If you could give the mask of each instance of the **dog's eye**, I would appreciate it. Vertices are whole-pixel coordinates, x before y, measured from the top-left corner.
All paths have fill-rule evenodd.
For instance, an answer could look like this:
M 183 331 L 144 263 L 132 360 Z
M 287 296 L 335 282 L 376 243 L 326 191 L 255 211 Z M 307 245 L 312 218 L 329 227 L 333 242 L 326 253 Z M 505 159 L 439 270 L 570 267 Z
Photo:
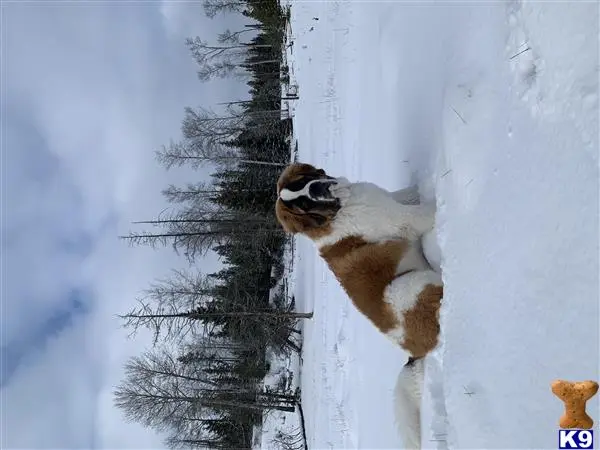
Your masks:
M 306 185 L 307 181 L 306 179 L 302 178 L 303 179 L 296 180 L 288 184 L 285 188 L 290 191 L 293 192 L 301 191 L 304 187 Z

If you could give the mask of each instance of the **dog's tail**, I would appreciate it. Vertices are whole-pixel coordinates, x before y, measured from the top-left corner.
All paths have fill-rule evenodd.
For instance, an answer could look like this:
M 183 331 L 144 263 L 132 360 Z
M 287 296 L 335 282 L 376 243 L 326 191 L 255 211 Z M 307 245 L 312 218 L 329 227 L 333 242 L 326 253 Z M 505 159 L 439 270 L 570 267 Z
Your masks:
M 399 373 L 394 391 L 394 413 L 397 427 L 405 449 L 421 449 L 421 406 L 422 390 L 424 378 L 424 359 L 410 357 L 408 361 Z

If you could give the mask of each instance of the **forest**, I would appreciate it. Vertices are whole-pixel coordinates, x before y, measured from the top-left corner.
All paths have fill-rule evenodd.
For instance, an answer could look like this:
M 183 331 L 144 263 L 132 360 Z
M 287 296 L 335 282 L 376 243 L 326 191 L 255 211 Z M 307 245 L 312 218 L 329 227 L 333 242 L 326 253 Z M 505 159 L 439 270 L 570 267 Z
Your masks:
M 185 180 L 179 185 L 165 186 L 162 193 L 171 207 L 151 219 L 135 222 L 136 231 L 121 237 L 130 244 L 157 247 L 168 246 L 188 261 L 191 269 L 174 271 L 168 276 L 152 283 L 137 299 L 137 306 L 119 316 L 122 324 L 132 332 L 144 328 L 153 334 L 153 348 L 127 361 L 124 378 L 114 392 L 116 405 L 129 421 L 136 421 L 165 435 L 167 448 L 251 448 L 254 427 L 261 425 L 264 414 L 274 410 L 295 413 L 299 403 L 299 393 L 285 377 L 272 385 L 263 382 L 275 358 L 282 359 L 301 351 L 301 320 L 310 318 L 312 313 L 296 313 L 293 295 L 289 292 L 285 274 L 289 273 L 293 243 L 278 224 L 274 214 L 276 180 L 282 169 L 295 156 L 291 145 L 292 123 L 282 112 L 287 69 L 284 56 L 285 34 L 289 13 L 275 0 L 205 0 L 204 13 L 211 18 L 224 14 L 241 14 L 247 23 L 239 30 L 225 30 L 211 41 L 195 36 L 187 39 L 186 44 L 197 66 L 199 83 L 222 77 L 247 83 L 249 96 L 212 107 L 185 108 L 180 138 L 165 145 L 156 154 L 157 163 L 168 169 L 185 165 L 194 169 L 209 168 L 212 172 L 208 180 Z M 215 274 L 201 271 L 203 257 L 209 253 L 217 254 L 222 266 Z M 293 437 L 281 437 L 289 448 L 302 448 Z

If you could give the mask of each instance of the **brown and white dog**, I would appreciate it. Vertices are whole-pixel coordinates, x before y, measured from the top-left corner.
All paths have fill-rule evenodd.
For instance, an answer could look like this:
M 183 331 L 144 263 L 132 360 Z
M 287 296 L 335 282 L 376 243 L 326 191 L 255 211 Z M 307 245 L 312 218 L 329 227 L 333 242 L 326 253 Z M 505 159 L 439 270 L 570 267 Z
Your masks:
M 386 336 L 409 353 L 410 359 L 399 376 L 395 391 L 395 410 L 399 428 L 406 447 L 420 448 L 420 406 L 423 372 L 423 357 L 437 345 L 439 330 L 439 310 L 443 292 L 441 276 L 432 270 L 422 251 L 420 238 L 434 227 L 435 207 L 417 203 L 411 190 L 398 191 L 396 196 L 372 183 L 351 183 L 344 178 L 334 178 L 311 165 L 295 163 L 284 169 L 277 183 L 276 213 L 278 220 L 287 232 L 303 234 L 315 243 L 321 255 L 355 306 Z

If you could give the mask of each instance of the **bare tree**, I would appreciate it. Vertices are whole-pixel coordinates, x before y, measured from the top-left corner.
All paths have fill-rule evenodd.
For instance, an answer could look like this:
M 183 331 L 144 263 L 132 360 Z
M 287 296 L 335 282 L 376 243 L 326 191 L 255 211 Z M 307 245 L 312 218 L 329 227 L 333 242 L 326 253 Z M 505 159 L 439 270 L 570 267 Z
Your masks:
M 300 450 L 305 448 L 305 444 L 302 432 L 300 428 L 285 432 L 280 430 L 276 432 L 271 442 L 278 448 L 284 450 Z
M 257 31 L 264 30 L 264 25 L 260 24 L 252 24 L 250 25 L 246 25 L 244 29 L 236 31 L 232 31 L 228 29 L 218 35 L 217 40 L 218 44 L 231 44 L 235 45 L 240 43 L 240 37 L 248 33 L 256 33 Z
M 124 412 L 125 418 L 162 431 L 172 424 L 171 420 L 173 416 L 182 417 L 207 418 L 216 411 L 238 410 L 259 411 L 278 410 L 288 412 L 294 412 L 295 408 L 281 403 L 271 397 L 256 397 L 256 391 L 246 389 L 208 388 L 192 380 L 188 380 L 178 377 L 166 378 L 162 376 L 144 376 L 140 379 L 138 370 L 126 366 L 126 377 L 114 392 L 116 406 Z
M 166 441 L 168 448 L 173 449 L 188 449 L 192 448 L 207 449 L 231 449 L 231 445 L 216 437 L 214 438 L 184 438 L 177 436 L 169 436 Z
M 152 342 L 156 345 L 161 338 L 165 341 L 172 341 L 181 342 L 198 324 L 196 321 L 192 310 L 175 312 L 171 309 L 173 305 L 154 305 L 142 299 L 138 299 L 139 306 L 134 308 L 125 314 L 119 316 L 124 322 L 124 327 L 132 330 L 133 335 L 141 328 L 145 328 L 152 332 L 154 337 Z
M 137 302 L 139 306 L 134 308 L 124 315 L 119 316 L 124 322 L 124 327 L 130 328 L 134 334 L 140 327 L 150 330 L 153 334 L 155 345 L 161 338 L 167 341 L 173 341 L 179 343 L 191 333 L 210 323 L 216 323 L 231 318 L 241 319 L 256 318 L 264 319 L 261 323 L 268 330 L 264 333 L 276 333 L 277 327 L 289 327 L 289 320 L 295 320 L 305 318 L 312 318 L 312 313 L 302 313 L 293 311 L 289 308 L 283 309 L 257 309 L 251 302 L 241 303 L 238 299 L 228 305 L 221 300 L 218 304 L 214 299 L 215 288 L 206 276 L 200 274 L 194 275 L 180 271 L 174 271 L 173 277 L 152 285 Z M 273 331 L 268 329 L 274 327 Z
M 186 39 L 186 44 L 191 51 L 194 58 L 199 64 L 205 63 L 221 57 L 243 59 L 247 57 L 247 50 L 250 48 L 273 48 L 273 44 L 260 44 L 253 42 L 240 42 L 238 38 L 240 34 L 235 34 L 228 30 L 219 36 L 220 45 L 212 45 L 198 37 Z
M 177 253 L 182 252 L 190 262 L 194 261 L 197 255 L 204 255 L 211 247 L 229 242 L 236 237 L 243 237 L 254 238 L 258 235 L 269 236 L 283 236 L 284 232 L 279 226 L 273 214 L 267 215 L 259 211 L 253 212 L 244 211 L 237 212 L 213 205 L 207 204 L 203 210 L 193 205 L 173 215 L 165 214 L 156 220 L 138 222 L 138 224 L 146 224 L 161 228 L 161 232 L 131 232 L 126 236 L 120 237 L 133 245 L 147 245 L 153 248 L 170 244 Z
M 212 210 L 220 209 L 218 201 L 220 197 L 227 196 L 229 190 L 222 187 L 217 184 L 211 184 L 203 182 L 196 183 L 188 183 L 183 186 L 176 186 L 171 184 L 161 192 L 169 203 L 185 204 L 186 209 L 192 209 L 202 210 L 206 209 L 206 205 L 210 205 Z M 255 188 L 246 189 L 238 187 L 237 192 L 260 192 Z
M 138 305 L 120 317 L 124 322 L 124 327 L 129 328 L 135 334 L 140 327 L 150 330 L 153 334 L 155 345 L 161 337 L 163 340 L 179 343 L 192 332 L 198 329 L 198 318 L 194 313 L 200 308 L 205 308 L 213 301 L 214 284 L 209 277 L 199 273 L 193 273 L 180 270 L 173 270 L 170 277 L 158 281 L 150 285 L 138 300 Z
M 153 379 L 155 381 L 160 383 L 169 382 L 175 379 L 185 380 L 191 382 L 196 383 L 201 386 L 210 386 L 217 387 L 218 383 L 202 373 L 197 372 L 193 366 L 183 364 L 171 353 L 163 349 L 158 351 L 145 352 L 141 356 L 133 357 L 125 364 L 125 371 L 137 380 Z
M 216 142 L 211 142 L 214 136 L 205 136 L 179 142 L 171 142 L 169 146 L 163 146 L 162 150 L 156 153 L 157 160 L 168 170 L 174 167 L 180 167 L 184 165 L 189 165 L 194 169 L 208 165 L 220 165 L 231 166 L 239 164 L 247 164 L 259 166 L 266 166 L 278 168 L 286 167 L 287 163 L 246 159 L 240 156 L 235 149 L 231 148 L 225 149 L 220 148 L 223 144 Z
M 249 160 L 241 157 L 237 149 L 227 144 L 235 139 L 242 133 L 264 133 L 266 125 L 280 122 L 280 110 L 252 112 L 246 112 L 229 107 L 226 115 L 219 115 L 209 109 L 203 108 L 194 109 L 187 107 L 185 111 L 185 115 L 182 125 L 183 141 L 177 142 L 171 141 L 168 146 L 163 146 L 161 151 L 156 152 L 156 159 L 167 169 L 188 164 L 194 169 L 209 164 L 220 166 L 229 166 L 242 163 L 247 164 L 280 167 L 284 168 L 285 164 L 268 161 Z
M 137 378 L 137 372 L 126 369 L 126 377 L 114 392 L 116 406 L 123 411 L 127 420 L 134 421 L 161 431 L 167 429 L 170 425 L 170 419 L 172 415 L 196 414 L 196 397 L 188 395 L 181 390 L 177 381 L 167 382 L 161 378 L 149 377 Z
M 158 314 L 149 310 L 149 305 L 141 302 L 142 306 L 138 309 L 133 310 L 127 314 L 118 317 L 125 320 L 125 326 L 130 327 L 136 330 L 142 327 L 146 327 L 152 330 L 157 337 L 163 329 L 165 324 L 167 324 L 167 335 L 172 335 L 174 329 L 181 330 L 184 326 L 181 325 L 176 328 L 174 322 L 184 321 L 189 328 L 194 325 L 193 321 L 197 321 L 215 318 L 247 318 L 251 317 L 258 318 L 297 319 L 309 319 L 313 317 L 313 312 L 283 312 L 274 310 L 238 311 L 224 311 L 206 312 L 195 310 L 176 313 L 168 313 Z M 183 339 L 185 335 L 178 338 Z M 155 341 L 159 340 L 156 336 Z
M 172 184 L 162 191 L 163 196 L 171 203 L 186 203 L 193 207 L 201 208 L 208 203 L 215 204 L 220 195 L 228 194 L 219 187 L 202 182 L 197 183 L 187 183 L 184 187 L 179 187 Z M 264 189 L 256 188 L 237 188 L 235 192 L 262 193 Z
M 218 187 L 204 182 L 200 182 L 196 183 L 188 183 L 183 187 L 178 187 L 172 184 L 162 191 L 163 196 L 171 203 L 180 203 L 205 204 L 209 202 L 214 202 L 214 200 L 220 191 Z
M 220 13 L 241 13 L 245 10 L 248 5 L 247 1 L 237 0 L 204 0 L 202 4 L 207 17 L 213 18 Z
M 182 270 L 172 270 L 172 276 L 153 283 L 149 289 L 145 291 L 147 296 L 157 303 L 168 303 L 176 306 L 181 309 L 192 309 L 201 305 L 205 305 L 211 300 L 214 293 L 214 286 L 208 277 L 199 272 L 194 273 Z
M 167 246 L 169 243 L 177 254 L 182 252 L 190 262 L 193 262 L 198 254 L 203 255 L 207 252 L 210 247 L 223 240 L 222 232 L 201 230 L 187 231 L 181 231 L 169 231 L 153 233 L 149 232 L 132 232 L 125 236 L 120 236 L 120 238 L 126 240 L 132 245 L 145 245 L 154 248 Z
M 132 245 L 145 245 L 155 248 L 162 246 L 166 246 L 170 244 L 176 253 L 182 253 L 190 262 L 194 262 L 198 255 L 204 256 L 211 247 L 229 241 L 233 235 L 240 237 L 245 237 L 252 239 L 261 234 L 285 236 L 284 231 L 280 229 L 260 228 L 244 230 L 241 227 L 228 235 L 222 231 L 216 230 L 204 229 L 198 230 L 197 227 L 190 227 L 194 223 L 186 221 L 178 224 L 179 231 L 169 231 L 153 233 L 149 232 L 132 232 L 126 236 L 120 236 L 120 238 L 127 241 Z M 186 228 L 192 231 L 185 231 Z
M 273 45 L 268 43 L 260 44 L 252 42 L 231 42 L 219 45 L 212 45 L 198 37 L 186 39 L 186 44 L 192 55 L 199 67 L 198 74 L 199 80 L 206 81 L 213 78 L 222 78 L 230 76 L 238 77 L 247 77 L 246 69 L 250 67 L 266 64 L 275 64 L 280 62 L 280 58 L 274 57 L 264 59 L 249 61 L 248 54 L 249 49 L 268 49 L 273 48 Z

